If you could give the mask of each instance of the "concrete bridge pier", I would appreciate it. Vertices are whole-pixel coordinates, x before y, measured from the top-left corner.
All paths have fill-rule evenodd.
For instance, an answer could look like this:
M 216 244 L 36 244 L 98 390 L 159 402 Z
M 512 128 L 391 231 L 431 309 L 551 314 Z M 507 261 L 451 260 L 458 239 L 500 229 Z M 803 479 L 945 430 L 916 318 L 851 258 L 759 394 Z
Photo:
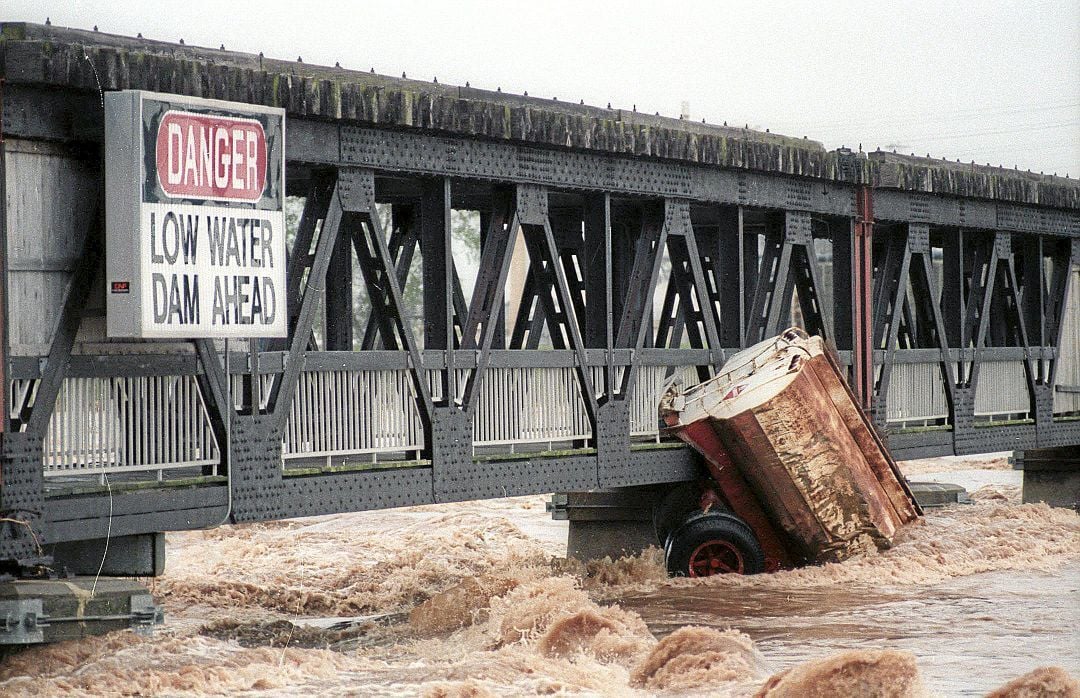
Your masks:
M 1080 444 L 1053 448 L 1035 449 L 1016 451 L 1014 461 L 1017 468 L 1023 470 L 1023 490 L 1022 499 L 1024 503 L 1044 502 L 1052 506 L 1070 508 L 1080 511 Z
M 650 546 L 660 546 L 653 525 L 653 506 L 671 486 L 643 486 L 586 492 L 554 494 L 548 506 L 554 520 L 565 520 L 569 522 L 567 549 L 567 557 L 585 561 L 609 557 L 613 559 L 639 554 Z

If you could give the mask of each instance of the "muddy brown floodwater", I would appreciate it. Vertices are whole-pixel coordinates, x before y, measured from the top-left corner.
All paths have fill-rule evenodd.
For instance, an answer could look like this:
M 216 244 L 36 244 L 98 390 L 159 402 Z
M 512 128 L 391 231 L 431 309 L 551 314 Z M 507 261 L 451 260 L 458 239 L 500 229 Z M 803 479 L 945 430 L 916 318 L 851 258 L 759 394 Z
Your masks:
M 1003 695 L 1080 695 L 1075 678 L 1080 668 L 1080 516 L 1071 511 L 1019 504 L 1019 489 L 1002 474 L 1002 463 L 939 460 L 901 466 L 926 475 L 947 470 L 988 473 L 972 504 L 938 509 L 903 531 L 892 549 L 835 564 L 769 575 L 668 580 L 655 548 L 639 557 L 585 565 L 564 561 L 565 523 L 550 521 L 540 497 L 411 508 L 169 534 L 167 575 L 148 583 L 167 610 L 167 624 L 148 638 L 126 632 L 24 651 L 0 665 L 0 695 L 480 696 L 518 694 L 805 696 L 810 695 L 983 695 L 1019 678 Z
M 639 613 L 655 635 L 663 635 L 685 625 L 738 629 L 750 636 L 768 663 L 777 670 L 842 650 L 899 649 L 915 655 L 925 687 L 935 693 L 953 696 L 982 695 L 1039 665 L 1054 664 L 1076 672 L 1080 665 L 1080 642 L 1076 629 L 1080 623 L 1080 564 L 1071 563 L 1055 573 L 1009 571 L 982 573 L 927 586 L 876 589 L 871 586 L 817 589 L 749 588 L 734 594 L 715 594 L 715 590 L 697 587 L 670 588 L 626 597 L 623 606 Z

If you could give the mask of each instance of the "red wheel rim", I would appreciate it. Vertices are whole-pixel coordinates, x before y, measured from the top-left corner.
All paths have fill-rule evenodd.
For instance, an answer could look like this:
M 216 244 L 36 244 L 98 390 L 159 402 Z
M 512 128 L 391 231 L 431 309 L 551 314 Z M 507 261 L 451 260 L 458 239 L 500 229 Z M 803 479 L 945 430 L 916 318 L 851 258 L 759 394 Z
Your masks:
M 709 540 L 698 546 L 692 553 L 689 559 L 688 572 L 690 577 L 702 577 L 728 573 L 744 573 L 744 563 L 742 554 L 737 547 L 728 541 L 720 540 Z

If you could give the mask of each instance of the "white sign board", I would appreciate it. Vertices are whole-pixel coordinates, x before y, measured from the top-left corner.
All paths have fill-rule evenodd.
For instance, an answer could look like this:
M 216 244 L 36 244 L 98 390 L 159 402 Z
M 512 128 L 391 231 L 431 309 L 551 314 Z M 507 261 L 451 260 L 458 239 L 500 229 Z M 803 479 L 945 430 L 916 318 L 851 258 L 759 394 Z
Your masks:
M 172 338 L 279 337 L 287 335 L 284 204 L 284 109 L 137 91 L 106 93 L 106 281 L 108 334 L 112 337 Z

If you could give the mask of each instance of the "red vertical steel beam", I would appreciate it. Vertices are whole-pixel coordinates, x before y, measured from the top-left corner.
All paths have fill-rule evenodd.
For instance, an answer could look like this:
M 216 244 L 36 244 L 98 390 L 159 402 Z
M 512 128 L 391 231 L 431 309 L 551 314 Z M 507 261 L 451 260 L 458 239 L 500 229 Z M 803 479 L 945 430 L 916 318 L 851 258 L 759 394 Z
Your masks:
M 853 356 L 855 392 L 865 412 L 869 412 L 872 407 L 874 378 L 873 357 L 872 279 L 873 189 L 868 184 L 858 187 L 856 195 L 856 215 L 853 268 L 855 289 L 853 314 L 854 318 Z

